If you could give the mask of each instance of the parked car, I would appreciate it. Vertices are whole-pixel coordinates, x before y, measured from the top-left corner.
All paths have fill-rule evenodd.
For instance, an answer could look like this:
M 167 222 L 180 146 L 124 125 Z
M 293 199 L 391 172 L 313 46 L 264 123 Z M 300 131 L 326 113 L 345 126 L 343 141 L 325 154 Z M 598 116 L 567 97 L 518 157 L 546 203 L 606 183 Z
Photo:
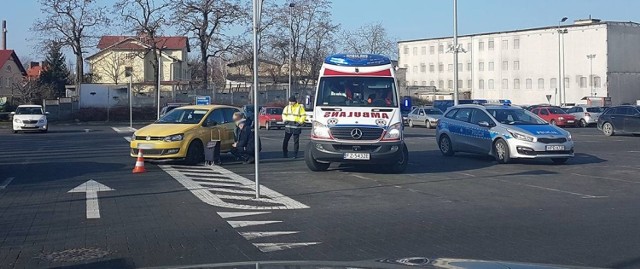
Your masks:
M 135 158 L 141 148 L 145 158 L 155 160 L 184 160 L 189 164 L 196 164 L 204 161 L 204 147 L 210 141 L 220 141 L 221 152 L 229 152 L 234 142 L 234 133 L 235 125 L 232 119 L 233 113 L 241 111 L 236 107 L 220 105 L 192 105 L 175 108 L 157 121 L 138 130 L 134 133 L 130 143 L 130 156 Z
M 43 107 L 39 105 L 21 105 L 17 107 L 16 112 L 11 112 L 12 118 L 12 122 L 13 132 L 16 133 L 20 131 L 33 131 L 48 132 L 48 124 L 46 115 L 50 114 L 43 111 Z
M 600 116 L 597 122 L 597 128 L 603 132 L 606 136 L 611 136 L 617 133 L 631 133 L 635 135 L 640 135 L 640 106 L 624 105 L 626 106 L 617 106 L 606 109 Z
M 575 116 L 569 114 L 561 108 L 556 106 L 542 106 L 531 109 L 531 113 L 532 112 L 540 117 L 552 125 L 555 125 L 565 127 L 571 127 L 576 126 L 577 121 Z
M 260 112 L 259 119 L 259 128 L 264 128 L 269 130 L 273 128 L 281 129 L 284 127 L 284 123 L 282 120 L 282 116 L 283 108 L 279 107 L 263 107 Z
M 602 107 L 591 107 L 584 105 L 579 105 L 571 108 L 566 111 L 570 114 L 575 116 L 579 126 L 583 127 L 587 127 L 590 125 L 595 125 L 599 117 L 605 109 Z
M 452 156 L 456 152 L 466 152 L 493 155 L 499 163 L 507 163 L 514 158 L 532 159 L 537 158 L 548 158 L 558 165 L 564 163 L 570 158 L 574 156 L 574 144 L 570 133 L 556 126 L 549 124 L 531 112 L 518 107 L 499 105 L 484 106 L 480 105 L 457 105 L 448 110 L 437 126 L 436 135 L 438 146 L 442 154 L 446 156 Z
M 432 106 L 426 106 L 422 107 L 418 107 L 411 111 L 408 115 L 408 123 L 409 127 L 413 127 L 417 125 L 425 126 L 430 129 L 437 127 L 438 120 L 442 117 L 443 113 L 441 110 Z

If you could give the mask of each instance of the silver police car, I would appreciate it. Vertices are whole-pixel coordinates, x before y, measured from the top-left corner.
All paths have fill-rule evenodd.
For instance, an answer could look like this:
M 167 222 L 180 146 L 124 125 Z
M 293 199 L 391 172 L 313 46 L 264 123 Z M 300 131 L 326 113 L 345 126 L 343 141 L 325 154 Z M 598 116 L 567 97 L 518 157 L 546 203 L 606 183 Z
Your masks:
M 437 142 L 442 155 L 451 156 L 456 152 L 466 152 L 493 155 L 499 163 L 507 163 L 514 158 L 530 159 L 535 158 L 548 158 L 558 165 L 564 163 L 570 158 L 574 156 L 574 144 L 570 133 L 556 126 L 551 125 L 534 114 L 521 108 L 507 105 L 480 105 L 470 104 L 454 106 L 448 109 L 438 123 L 436 133 Z

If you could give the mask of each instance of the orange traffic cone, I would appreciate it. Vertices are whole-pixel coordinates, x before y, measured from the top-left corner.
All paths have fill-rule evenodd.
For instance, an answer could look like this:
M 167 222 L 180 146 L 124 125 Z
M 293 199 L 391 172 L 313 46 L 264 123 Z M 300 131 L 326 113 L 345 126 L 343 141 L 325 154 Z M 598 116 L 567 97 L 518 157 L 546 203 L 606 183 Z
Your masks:
M 135 174 L 136 173 L 145 173 L 146 171 L 145 166 L 144 168 L 144 163 L 143 150 L 141 149 L 139 149 L 137 160 L 135 164 L 135 166 L 132 172 Z

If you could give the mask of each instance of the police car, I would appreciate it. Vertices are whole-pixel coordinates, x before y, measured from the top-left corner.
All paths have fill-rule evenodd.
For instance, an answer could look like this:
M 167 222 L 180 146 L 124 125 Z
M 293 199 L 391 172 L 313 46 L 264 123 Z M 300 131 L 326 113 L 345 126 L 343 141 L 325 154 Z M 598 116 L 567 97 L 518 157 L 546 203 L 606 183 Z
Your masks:
M 452 107 L 448 109 L 438 123 L 436 134 L 438 146 L 442 154 L 446 156 L 451 156 L 456 152 L 465 152 L 493 155 L 499 163 L 507 163 L 514 158 L 532 159 L 537 158 L 548 158 L 558 165 L 564 163 L 570 158 L 574 156 L 574 144 L 570 133 L 556 126 L 551 125 L 534 114 L 521 108 L 507 105 L 487 105 L 467 104 Z

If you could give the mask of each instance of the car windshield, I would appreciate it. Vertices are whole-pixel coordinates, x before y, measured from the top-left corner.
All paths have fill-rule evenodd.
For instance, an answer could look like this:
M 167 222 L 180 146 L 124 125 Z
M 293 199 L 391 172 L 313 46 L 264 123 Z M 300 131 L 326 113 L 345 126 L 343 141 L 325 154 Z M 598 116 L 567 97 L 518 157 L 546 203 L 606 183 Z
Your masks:
M 282 114 L 283 110 L 282 108 L 267 108 L 265 113 L 269 115 L 278 115 Z
M 396 95 L 394 78 L 384 77 L 363 77 L 359 78 L 353 77 L 327 77 L 321 79 L 318 89 L 318 95 L 316 105 L 323 106 L 340 106 L 363 107 L 398 107 Z
M 487 109 L 490 115 L 497 121 L 503 124 L 514 125 L 545 125 L 548 123 L 537 116 L 531 112 L 523 109 Z
M 42 115 L 43 113 L 42 108 L 38 107 L 18 107 L 15 112 L 16 115 Z
M 566 111 L 562 110 L 564 109 L 553 107 L 549 107 L 547 108 L 550 114 L 566 114 Z
M 604 108 L 600 107 L 590 107 L 586 108 L 587 112 L 596 113 L 602 113 L 604 110 Z
M 444 113 L 440 110 L 435 108 L 431 109 L 424 109 L 425 113 L 431 115 L 441 115 Z
M 182 124 L 196 124 L 200 122 L 206 114 L 207 114 L 208 110 L 202 109 L 174 109 L 158 120 L 156 123 Z

